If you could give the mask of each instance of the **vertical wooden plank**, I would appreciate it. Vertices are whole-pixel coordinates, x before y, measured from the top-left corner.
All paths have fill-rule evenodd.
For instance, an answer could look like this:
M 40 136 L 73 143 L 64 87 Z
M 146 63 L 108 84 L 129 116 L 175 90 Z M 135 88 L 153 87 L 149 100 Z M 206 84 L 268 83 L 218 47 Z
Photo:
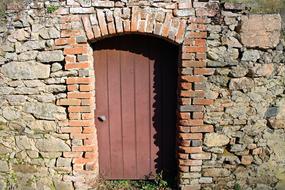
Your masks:
M 107 58 L 106 51 L 104 50 L 98 50 L 94 52 L 94 59 L 96 79 L 96 102 L 98 102 L 97 106 L 96 107 L 96 112 L 95 116 L 105 115 L 108 119 L 108 89 L 107 83 L 108 79 L 107 72 Z M 110 176 L 111 172 L 111 167 L 110 142 L 109 129 L 108 124 L 109 126 L 108 120 L 104 122 L 99 121 L 97 117 L 96 120 L 96 125 L 98 132 L 98 145 L 100 150 L 106 150 L 103 152 L 101 151 L 99 155 L 99 166 L 100 174 L 104 176 Z
M 123 131 L 122 129 L 123 137 L 123 147 L 124 153 L 123 157 L 124 163 L 124 178 L 128 178 L 135 179 L 137 178 L 136 171 L 136 159 L 135 124 L 135 110 L 134 79 L 135 75 L 134 70 L 134 56 L 136 55 L 128 51 L 121 50 L 121 80 L 122 100 L 121 105 L 122 103 L 122 121 Z M 125 45 L 132 45 L 129 39 L 124 42 Z
M 143 56 L 142 54 L 137 54 L 135 58 L 135 94 L 136 100 L 135 104 L 136 120 L 136 128 L 137 140 L 136 138 L 137 144 L 137 159 L 138 177 L 143 178 L 150 174 L 150 143 L 149 138 L 150 130 L 149 125 L 150 121 L 149 104 L 150 99 L 149 98 L 149 69 L 148 58 Z M 145 53 L 146 49 L 142 48 L 144 43 L 143 42 L 139 44 L 138 49 L 144 53 Z
M 119 52 L 115 49 L 107 49 L 108 65 L 108 90 L 109 94 L 108 98 L 109 104 L 109 126 L 110 130 L 111 150 L 111 158 L 112 156 L 111 165 L 112 171 L 111 175 L 111 179 L 118 179 L 122 178 L 123 174 L 123 152 L 122 145 L 121 110 L 121 92 L 120 69 L 120 60 L 119 56 L 120 56 Z

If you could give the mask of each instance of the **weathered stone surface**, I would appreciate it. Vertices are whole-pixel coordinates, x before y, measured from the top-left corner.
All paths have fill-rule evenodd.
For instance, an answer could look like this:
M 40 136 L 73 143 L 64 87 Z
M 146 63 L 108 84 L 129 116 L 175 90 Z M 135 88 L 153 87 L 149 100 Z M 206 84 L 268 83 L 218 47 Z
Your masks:
M 240 31 L 241 36 L 241 40 L 243 44 L 247 47 L 251 47 L 251 48 L 255 47 L 262 48 L 272 48 L 277 46 L 279 42 L 280 38 L 281 26 L 281 19 L 280 15 L 273 15 L 267 14 L 269 15 L 256 15 L 242 16 L 241 33 Z
M 61 157 L 57 159 L 57 166 L 60 167 L 71 167 L 72 159 L 70 158 L 61 158 Z
M 202 172 L 203 172 L 203 176 L 219 177 L 225 177 L 230 175 L 230 171 L 228 169 L 220 168 L 206 168 L 208 169 L 203 169 Z
M 29 113 L 33 114 L 35 117 L 39 119 L 53 120 L 57 117 L 55 115 L 58 113 L 63 113 L 64 111 L 62 107 L 59 107 L 51 103 L 46 103 L 32 102 L 28 102 L 24 104 L 24 110 Z
M 19 55 L 18 57 L 18 61 L 24 61 L 33 60 L 37 57 L 38 53 L 38 51 L 27 51 L 29 52 L 24 52 Z
M 257 65 L 251 68 L 250 70 L 250 74 L 254 77 L 270 77 L 272 74 L 274 70 L 274 65 L 272 64 L 264 64 L 262 65 Z
M 229 86 L 230 89 L 235 90 L 245 89 L 249 89 L 253 87 L 254 87 L 254 81 L 252 79 L 245 77 L 241 77 L 243 78 L 231 79 Z
M 222 146 L 227 145 L 229 142 L 229 138 L 226 136 L 222 134 L 214 133 L 209 133 L 205 135 L 204 144 L 209 147 Z
M 59 63 L 54 63 L 53 65 L 52 63 L 51 70 L 53 72 L 54 72 L 58 71 L 62 69 L 62 65 Z
M 33 121 L 30 125 L 27 125 L 33 130 L 39 132 L 53 132 L 51 131 L 55 132 L 56 130 L 56 123 L 53 121 L 37 120 Z
M 17 147 L 22 150 L 33 150 L 35 149 L 34 145 L 34 141 L 26 136 L 16 136 L 15 138 Z
M 37 139 L 36 142 L 35 146 L 41 151 L 46 152 L 59 152 L 70 151 L 70 147 L 62 140 L 54 137 L 52 136 L 48 136 L 48 138 L 42 139 Z
M 35 62 L 31 61 L 27 62 L 11 62 L 2 66 L 1 70 L 3 74 L 12 79 L 35 79 L 39 78 L 41 79 L 45 78 L 48 78 L 50 73 L 50 66 Z
M 16 109 L 11 107 L 7 107 L 3 109 L 3 113 L 2 113 L 4 118 L 8 120 L 16 120 L 20 118 L 21 116 L 20 112 Z
M 37 60 L 44 63 L 55 62 L 59 62 L 64 60 L 63 52 L 60 50 L 54 50 L 56 51 L 52 51 L 40 52 L 38 56 L 37 55 Z
M 0 172 L 8 172 L 9 170 L 9 166 L 7 162 L 7 161 L 0 160 Z
M 258 50 L 246 50 L 243 54 L 243 56 L 241 60 L 244 61 L 249 61 L 256 62 L 260 57 L 260 55 Z
M 71 182 L 56 181 L 54 183 L 56 189 L 63 190 L 74 190 L 73 186 Z

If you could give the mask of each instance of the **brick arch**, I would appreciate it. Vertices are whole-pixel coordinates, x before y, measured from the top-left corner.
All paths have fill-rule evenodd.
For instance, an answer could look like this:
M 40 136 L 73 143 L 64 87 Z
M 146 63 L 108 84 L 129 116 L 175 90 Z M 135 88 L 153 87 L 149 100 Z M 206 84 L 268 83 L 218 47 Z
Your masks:
M 155 11 L 149 11 L 142 9 L 138 7 L 132 7 L 131 11 L 132 13 L 129 17 L 115 10 L 113 11 L 109 10 L 107 11 L 101 10 L 97 10 L 96 14 L 89 15 L 85 15 L 81 17 L 85 32 L 88 39 L 90 42 L 103 38 L 116 35 L 116 34 L 137 33 L 153 35 L 159 37 L 164 38 L 167 40 L 177 44 L 182 44 L 185 38 L 186 27 L 187 25 L 187 20 L 177 17 L 173 16 L 172 12 L 165 13 L 164 18 L 161 14 L 157 14 L 157 10 Z
M 55 45 L 64 50 L 65 58 L 65 69 L 78 72 L 76 76 L 68 76 L 66 80 L 67 88 L 67 98 L 59 101 L 57 105 L 66 106 L 68 115 L 68 121 L 67 126 L 62 127 L 60 133 L 70 134 L 70 140 L 76 142 L 71 144 L 71 152 L 64 152 L 62 157 L 72 158 L 72 171 L 75 176 L 83 174 L 84 183 L 88 183 L 89 177 L 91 184 L 98 175 L 99 168 L 98 161 L 98 150 L 96 129 L 94 120 L 95 116 L 95 86 L 96 76 L 94 76 L 93 49 L 90 47 L 92 42 L 105 38 L 123 34 L 136 33 L 151 35 L 165 39 L 175 44 L 179 44 L 181 48 L 178 74 L 179 90 L 178 94 L 177 125 L 177 130 L 179 141 L 177 148 L 177 155 L 180 184 L 181 187 L 199 189 L 200 185 L 189 183 L 192 179 L 196 180 L 200 178 L 201 167 L 205 158 L 202 148 L 202 141 L 204 134 L 214 131 L 212 126 L 204 124 L 204 105 L 212 104 L 213 100 L 205 99 L 205 93 L 204 76 L 213 74 L 213 69 L 206 68 L 206 36 L 207 38 L 206 25 L 207 19 L 200 17 L 183 17 L 175 16 L 171 13 L 165 13 L 165 17 L 162 18 L 156 17 L 157 11 L 144 12 L 143 9 L 132 7 L 132 12 L 129 16 L 117 17 L 115 11 L 95 9 L 96 13 L 73 15 L 63 15 L 61 18 L 61 38 L 55 40 Z M 196 171 L 194 176 L 188 174 Z

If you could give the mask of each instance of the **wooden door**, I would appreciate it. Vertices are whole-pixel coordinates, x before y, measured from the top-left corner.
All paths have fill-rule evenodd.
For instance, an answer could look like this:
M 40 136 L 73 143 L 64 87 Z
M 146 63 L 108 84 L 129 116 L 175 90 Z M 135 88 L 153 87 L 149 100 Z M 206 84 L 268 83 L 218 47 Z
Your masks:
M 176 120 L 177 62 L 178 52 L 177 47 L 162 40 L 147 36 L 133 35 L 126 35 L 105 39 L 94 44 L 94 58 L 96 81 L 96 125 L 98 132 L 99 154 L 99 166 L 100 174 L 106 179 L 144 179 L 162 171 L 168 176 L 175 175 L 176 169 L 175 144 L 176 144 Z

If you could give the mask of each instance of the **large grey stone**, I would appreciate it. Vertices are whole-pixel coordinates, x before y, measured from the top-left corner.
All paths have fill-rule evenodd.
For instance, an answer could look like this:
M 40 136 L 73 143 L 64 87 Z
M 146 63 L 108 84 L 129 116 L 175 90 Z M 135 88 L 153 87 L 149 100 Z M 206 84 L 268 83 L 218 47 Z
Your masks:
M 32 50 L 41 50 L 45 48 L 45 41 L 28 41 L 22 44 L 20 43 L 15 43 L 16 52 L 19 53 Z
M 255 62 L 260 58 L 260 54 L 258 50 L 246 50 L 243 54 L 242 59 L 240 60 L 245 61 L 250 61 Z
M 203 176 L 219 177 L 225 177 L 230 175 L 230 171 L 228 169 L 220 168 L 206 168 L 204 169 L 203 170 Z
M 40 52 L 38 56 L 37 55 L 37 60 L 44 63 L 55 62 L 59 62 L 64 60 L 63 52 L 60 50 L 56 50 L 54 51 L 50 51 Z
M 252 89 L 250 88 L 254 87 L 254 81 L 252 79 L 245 77 L 241 77 L 243 78 L 231 79 L 229 86 L 230 89 L 233 90 L 248 89 Z
M 7 162 L 5 161 L 0 160 L 0 172 L 8 172 L 9 170 L 9 166 Z
M 21 115 L 19 111 L 15 109 L 10 107 L 7 107 L 3 109 L 3 117 L 8 120 L 15 120 L 19 119 Z
M 74 190 L 74 188 L 71 182 L 58 181 L 54 181 L 55 189 L 62 190 Z
M 56 123 L 53 121 L 40 120 L 36 120 L 32 122 L 30 123 L 32 124 L 27 125 L 33 130 L 39 132 L 55 132 L 56 130 Z
M 267 48 L 272 48 L 277 46 L 279 42 L 280 38 L 281 28 L 281 19 L 280 15 L 276 14 L 266 14 L 262 15 L 256 15 L 242 16 L 241 23 L 241 40 L 243 44 L 247 47 L 255 48 L 254 47 L 262 48 L 266 49 Z
M 229 142 L 229 138 L 226 136 L 222 134 L 214 133 L 209 133 L 205 135 L 204 144 L 209 147 L 222 146 L 227 145 Z
M 33 60 L 37 57 L 38 53 L 38 51 L 27 51 L 29 52 L 24 52 L 19 55 L 18 57 L 18 61 L 24 61 Z
M 57 117 L 55 116 L 57 113 L 61 113 L 64 112 L 63 108 L 57 106 L 51 103 L 47 103 L 31 102 L 27 102 L 26 104 L 25 102 L 24 109 L 25 111 L 32 114 L 37 118 L 40 119 L 53 120 Z
M 22 150 L 32 150 L 36 149 L 34 147 L 34 141 L 26 136 L 16 136 L 15 138 L 17 147 Z
M 52 136 L 48 136 L 48 138 L 44 139 L 37 139 L 36 142 L 36 146 L 40 151 L 47 152 L 57 152 L 70 151 L 70 148 L 63 140 L 56 138 Z
M 34 79 L 41 78 L 39 79 L 48 78 L 50 74 L 50 66 L 35 62 L 31 61 L 27 62 L 11 62 L 2 66 L 2 70 L 1 68 L 3 74 L 12 79 Z

